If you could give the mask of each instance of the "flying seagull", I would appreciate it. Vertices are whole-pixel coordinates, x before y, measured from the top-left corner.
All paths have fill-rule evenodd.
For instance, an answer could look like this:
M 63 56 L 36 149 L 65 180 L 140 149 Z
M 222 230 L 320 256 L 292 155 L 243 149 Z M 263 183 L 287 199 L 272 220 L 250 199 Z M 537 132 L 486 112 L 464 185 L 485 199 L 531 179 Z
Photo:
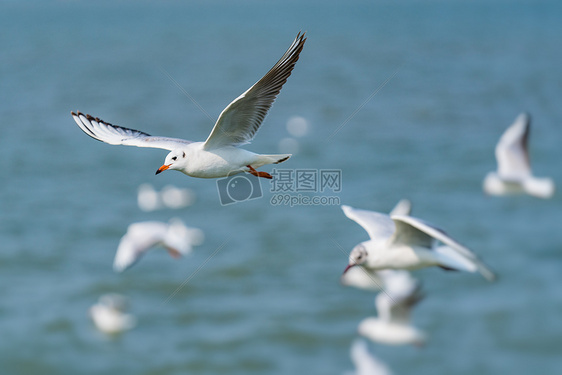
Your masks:
M 204 236 L 202 231 L 198 229 L 185 226 L 183 222 L 176 218 L 172 218 L 169 223 L 154 221 L 147 221 L 130 224 L 125 235 L 121 239 L 114 260 L 113 269 L 117 272 L 122 272 L 135 264 L 150 250 L 156 247 L 164 247 L 173 258 L 179 258 L 188 254 L 192 251 L 192 247 L 201 244 Z
M 525 193 L 537 197 L 546 199 L 552 197 L 555 189 L 554 182 L 549 178 L 538 178 L 533 176 L 530 163 L 528 149 L 528 141 L 530 133 L 530 125 L 531 117 L 526 113 L 522 113 L 517 117 L 515 121 L 502 135 L 496 147 L 495 152 L 498 167 L 496 172 L 489 172 L 484 180 L 483 187 L 486 193 L 492 195 L 499 195 L 518 194 Z
M 79 111 L 71 114 L 78 125 L 86 134 L 97 140 L 114 145 L 123 145 L 164 149 L 170 151 L 163 165 L 155 172 L 158 174 L 168 169 L 177 170 L 191 177 L 206 178 L 215 178 L 224 177 L 243 172 L 248 172 L 257 177 L 272 178 L 269 173 L 255 170 L 263 165 L 280 163 L 290 158 L 291 154 L 266 155 L 253 153 L 238 147 L 251 141 L 254 137 L 274 101 L 293 70 L 306 41 L 305 34 L 299 33 L 289 48 L 277 63 L 256 83 L 227 106 L 222 112 L 205 142 L 195 142 L 174 138 L 152 136 L 144 132 L 115 125 Z
M 420 283 L 411 277 L 405 277 L 401 274 L 395 274 L 391 273 L 386 275 L 390 278 L 385 282 L 386 290 L 378 294 L 375 299 L 375 306 L 377 310 L 378 316 L 366 318 L 359 323 L 358 329 L 358 333 L 374 342 L 390 345 L 400 345 L 409 344 L 420 346 L 424 344 L 426 340 L 426 336 L 424 332 L 412 325 L 410 317 L 412 308 L 419 303 L 423 297 Z
M 352 267 L 360 265 L 369 270 L 396 269 L 412 270 L 432 266 L 438 266 L 447 270 L 460 270 L 470 272 L 480 272 L 487 280 L 491 281 L 495 279 L 494 273 L 470 250 L 453 239 L 442 230 L 422 220 L 406 215 L 389 215 L 381 213 L 353 208 L 345 205 L 342 208 L 346 216 L 360 225 L 368 232 L 370 240 L 362 242 L 353 248 L 349 257 L 349 263 L 344 273 Z M 437 246 L 438 241 L 444 245 Z

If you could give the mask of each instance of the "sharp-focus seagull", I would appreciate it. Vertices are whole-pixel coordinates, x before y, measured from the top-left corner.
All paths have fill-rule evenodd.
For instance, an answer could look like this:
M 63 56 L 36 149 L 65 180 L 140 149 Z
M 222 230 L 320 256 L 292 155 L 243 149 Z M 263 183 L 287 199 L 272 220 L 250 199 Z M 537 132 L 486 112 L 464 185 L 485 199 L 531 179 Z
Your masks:
M 203 233 L 200 229 L 186 227 L 180 219 L 172 219 L 169 223 L 152 221 L 134 223 L 129 226 L 125 235 L 121 239 L 115 257 L 113 266 L 114 272 L 121 272 L 133 266 L 149 250 L 157 246 L 162 246 L 167 250 L 172 257 L 177 258 L 189 254 L 192 250 L 192 246 L 201 244 L 203 240 Z
M 411 325 L 410 316 L 411 310 L 423 297 L 420 290 L 420 285 L 416 280 L 411 277 L 405 278 L 401 274 L 385 283 L 385 291 L 378 294 L 375 299 L 375 304 L 378 315 L 377 317 L 369 317 L 360 322 L 358 328 L 358 333 L 374 342 L 390 345 L 405 345 L 409 344 L 420 346 L 424 344 L 426 339 L 425 333 Z
M 370 291 L 379 291 L 385 289 L 385 281 L 389 278 L 384 275 L 386 274 L 404 273 L 404 277 L 409 277 L 409 271 L 389 270 L 373 270 L 362 267 L 352 267 L 342 274 L 340 280 L 341 284 L 345 286 L 349 286 Z M 410 215 L 411 211 L 411 202 L 406 199 L 402 199 L 395 206 L 390 213 L 392 215 Z
M 94 304 L 89 310 L 89 314 L 96 327 L 102 332 L 109 335 L 115 335 L 131 329 L 136 325 L 136 318 L 131 314 L 125 312 L 127 308 L 128 303 L 125 297 L 118 294 L 107 294 L 100 297 L 98 303 Z
M 358 209 L 343 205 L 342 208 L 346 216 L 360 225 L 369 233 L 370 240 L 363 242 L 354 247 L 349 256 L 349 263 L 344 273 L 354 266 L 360 265 L 370 270 L 397 269 L 413 270 L 431 266 L 438 266 L 447 270 L 460 270 L 470 272 L 479 272 L 490 281 L 494 280 L 495 276 L 474 253 L 447 235 L 443 230 L 414 217 L 403 215 L 395 215 L 391 216 L 381 213 Z M 442 243 L 442 246 L 436 246 L 438 241 Z
M 387 365 L 371 354 L 368 349 L 367 344 L 364 340 L 355 340 L 352 344 L 350 351 L 350 356 L 356 370 L 355 372 L 351 372 L 345 375 L 391 375 L 392 373 Z
M 140 131 L 113 125 L 98 118 L 79 112 L 70 112 L 78 126 L 88 135 L 97 140 L 114 145 L 125 145 L 141 147 L 159 148 L 171 151 L 166 157 L 163 165 L 157 170 L 156 174 L 168 169 L 180 171 L 189 176 L 201 178 L 217 178 L 247 171 L 257 177 L 272 178 L 270 174 L 255 170 L 264 165 L 281 163 L 289 158 L 291 154 L 264 155 L 257 154 L 237 147 L 249 143 L 254 137 L 274 101 L 293 70 L 306 40 L 303 34 L 299 33 L 293 43 L 277 63 L 256 83 L 232 102 L 222 111 L 209 136 L 205 142 L 193 142 L 181 139 L 162 137 L 155 137 Z
M 554 183 L 551 178 L 538 178 L 533 176 L 530 163 L 528 149 L 528 142 L 530 131 L 530 115 L 523 113 L 517 117 L 515 121 L 502 135 L 496 147 L 495 151 L 498 167 L 496 172 L 491 172 L 484 178 L 483 188 L 486 193 L 492 195 L 501 195 L 525 193 L 540 198 L 550 198 L 554 193 L 555 188 Z

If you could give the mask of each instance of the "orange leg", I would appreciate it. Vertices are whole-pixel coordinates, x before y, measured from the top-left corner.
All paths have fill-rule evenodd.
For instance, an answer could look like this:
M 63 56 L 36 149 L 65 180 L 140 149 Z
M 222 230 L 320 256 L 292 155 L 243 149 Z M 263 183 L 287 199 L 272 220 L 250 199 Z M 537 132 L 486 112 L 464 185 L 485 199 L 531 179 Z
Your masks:
M 267 178 L 268 179 L 272 179 L 272 177 L 269 173 L 255 170 L 251 165 L 247 165 L 247 166 L 249 169 L 249 173 L 257 177 Z

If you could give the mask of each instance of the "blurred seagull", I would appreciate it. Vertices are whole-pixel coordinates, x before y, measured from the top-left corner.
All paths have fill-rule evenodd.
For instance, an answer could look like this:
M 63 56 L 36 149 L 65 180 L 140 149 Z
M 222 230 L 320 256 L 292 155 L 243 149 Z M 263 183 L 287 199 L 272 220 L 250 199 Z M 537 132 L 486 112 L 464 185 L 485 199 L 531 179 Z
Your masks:
M 496 147 L 495 151 L 498 167 L 496 172 L 491 172 L 485 177 L 483 185 L 484 190 L 487 194 L 494 195 L 501 195 L 525 193 L 540 198 L 550 198 L 554 193 L 555 187 L 551 178 L 538 178 L 533 176 L 530 163 L 528 149 L 528 142 L 530 131 L 530 116 L 524 112 L 517 117 L 515 121 L 502 135 Z
M 398 273 L 402 272 L 405 274 L 409 275 L 408 271 L 388 270 L 371 270 L 364 267 L 352 267 L 343 274 L 340 279 L 341 284 L 345 286 L 350 286 L 370 291 L 379 291 L 385 288 L 385 280 L 384 273 Z M 406 199 L 402 199 L 395 206 L 390 213 L 392 215 L 410 215 L 412 206 L 410 201 Z
M 179 188 L 173 185 L 167 185 L 163 187 L 160 193 L 161 199 L 164 207 L 171 209 L 177 209 L 185 207 L 190 205 L 194 202 L 195 198 L 195 193 L 191 189 L 183 188 Z
M 351 267 L 341 275 L 340 280 L 342 285 L 370 291 L 379 291 L 384 289 L 384 282 L 381 274 L 389 270 L 373 270 L 362 267 Z
M 375 342 L 390 345 L 399 345 L 412 344 L 418 346 L 425 344 L 426 337 L 425 333 L 411 325 L 410 318 L 411 309 L 423 298 L 420 285 L 416 280 L 411 277 L 405 277 L 401 274 L 392 279 L 385 283 L 385 292 L 377 295 L 375 299 L 375 304 L 378 315 L 377 317 L 369 317 L 360 322 L 358 329 L 359 334 Z M 389 277 L 396 276 L 391 273 Z
M 128 304 L 126 299 L 124 296 L 117 294 L 107 294 L 100 297 L 97 304 L 95 304 L 89 309 L 89 314 L 96 327 L 102 332 L 109 335 L 115 335 L 131 329 L 136 325 L 136 318 L 132 315 L 125 312 Z
M 113 268 L 115 272 L 121 272 L 133 266 L 149 250 L 157 246 L 161 246 L 165 248 L 173 258 L 179 258 L 190 253 L 193 246 L 203 243 L 203 233 L 200 229 L 186 227 L 180 219 L 173 219 L 168 223 L 152 221 L 134 223 L 129 226 L 126 234 L 122 237 L 117 250 L 114 261 Z
M 364 340 L 355 340 L 352 345 L 350 351 L 351 359 L 357 371 L 346 374 L 349 375 L 391 375 L 392 373 L 388 367 L 382 362 L 371 354 L 368 349 L 367 344 Z
M 162 137 L 155 137 L 140 131 L 113 125 L 98 118 L 79 112 L 71 114 L 78 125 L 84 132 L 93 138 L 109 144 L 159 148 L 171 151 L 166 157 L 164 164 L 156 171 L 156 175 L 168 169 L 180 171 L 189 176 L 201 178 L 212 178 L 225 177 L 236 173 L 247 172 L 257 177 L 272 178 L 267 172 L 259 172 L 255 169 L 268 164 L 278 164 L 290 158 L 291 154 L 261 155 L 237 147 L 249 143 L 254 137 L 267 113 L 293 69 L 306 40 L 303 34 L 299 33 L 293 43 L 281 58 L 265 76 L 232 102 L 222 111 L 209 136 L 205 142 L 193 142 L 181 139 Z
M 440 229 L 419 219 L 410 216 L 400 215 L 391 216 L 381 213 L 358 209 L 343 205 L 342 208 L 346 216 L 360 225 L 369 233 L 370 240 L 362 242 L 353 248 L 349 257 L 349 263 L 344 273 L 354 266 L 360 265 L 370 270 L 397 269 L 413 270 L 431 266 L 438 266 L 447 270 L 461 270 L 469 272 L 480 272 L 487 280 L 491 281 L 495 279 L 495 275 L 467 248 L 457 242 Z M 444 246 L 435 246 L 439 240 Z
M 183 188 L 179 188 L 172 185 L 166 185 L 160 192 L 155 190 L 151 184 L 144 183 L 140 185 L 138 189 L 137 202 L 140 209 L 144 211 L 152 211 L 165 208 L 174 209 L 179 209 L 191 205 L 195 199 L 195 194 L 191 189 Z

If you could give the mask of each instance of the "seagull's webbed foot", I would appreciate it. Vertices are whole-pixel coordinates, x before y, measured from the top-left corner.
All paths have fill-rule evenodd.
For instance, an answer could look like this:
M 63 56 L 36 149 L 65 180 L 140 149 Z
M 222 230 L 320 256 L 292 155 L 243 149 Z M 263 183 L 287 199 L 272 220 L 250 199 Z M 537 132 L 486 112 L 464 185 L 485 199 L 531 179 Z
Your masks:
M 270 174 L 266 172 L 260 171 L 255 170 L 251 165 L 247 165 L 247 166 L 249 169 L 249 173 L 257 177 L 268 178 L 266 179 L 271 179 L 273 178 Z

